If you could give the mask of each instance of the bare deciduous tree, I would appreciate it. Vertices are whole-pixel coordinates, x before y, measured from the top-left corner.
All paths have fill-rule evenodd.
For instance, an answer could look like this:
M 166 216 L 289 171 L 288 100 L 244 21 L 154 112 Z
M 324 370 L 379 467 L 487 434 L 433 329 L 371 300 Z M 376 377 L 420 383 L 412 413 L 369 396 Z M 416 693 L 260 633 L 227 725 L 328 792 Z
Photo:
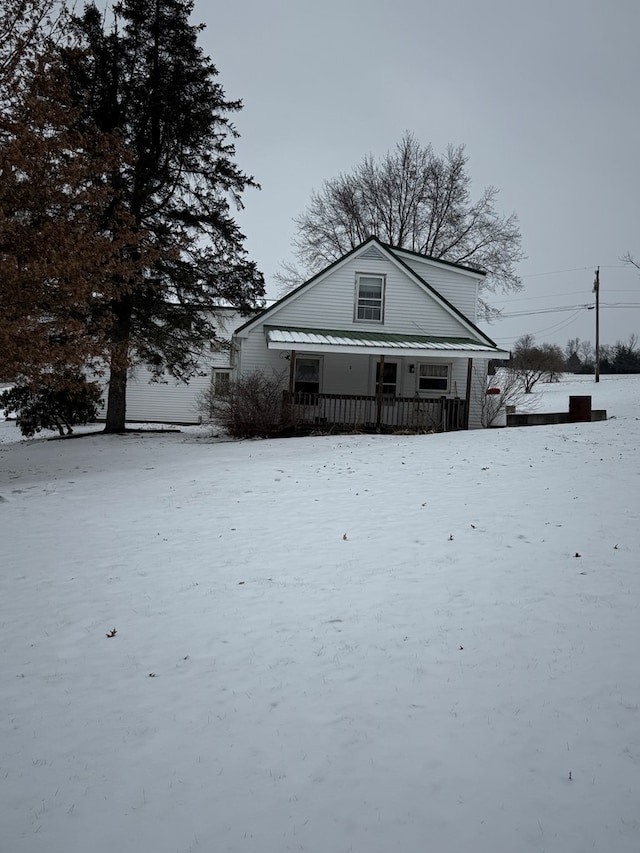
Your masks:
M 510 366 L 519 376 L 524 386 L 525 394 L 531 393 L 535 384 L 545 377 L 551 379 L 563 372 L 565 365 L 564 354 L 558 345 L 544 344 L 536 347 L 533 335 L 525 335 L 516 341 Z
M 321 190 L 313 192 L 309 206 L 295 221 L 297 232 L 293 242 L 294 254 L 304 270 L 300 271 L 292 264 L 284 264 L 277 277 L 287 291 L 373 235 L 392 246 L 482 269 L 487 273 L 485 290 L 518 290 L 521 284 L 514 267 L 523 257 L 518 219 L 514 212 L 504 217 L 496 209 L 498 190 L 492 186 L 486 187 L 475 201 L 471 194 L 471 179 L 467 169 L 468 159 L 463 146 L 449 146 L 444 155 L 437 155 L 430 145 L 424 146 L 411 133 L 406 133 L 398 146 L 379 160 L 369 154 L 351 173 L 343 173 L 324 183 Z M 493 313 L 484 302 L 486 313 Z
M 593 345 L 590 340 L 579 341 L 578 352 L 584 364 L 593 364 L 595 357 L 595 351 Z

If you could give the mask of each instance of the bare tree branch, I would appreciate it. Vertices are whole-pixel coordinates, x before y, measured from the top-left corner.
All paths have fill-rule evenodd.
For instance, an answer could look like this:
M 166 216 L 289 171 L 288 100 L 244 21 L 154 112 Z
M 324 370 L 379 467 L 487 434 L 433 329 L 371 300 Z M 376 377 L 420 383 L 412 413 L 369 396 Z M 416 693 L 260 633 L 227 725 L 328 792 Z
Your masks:
M 324 182 L 321 189 L 313 192 L 307 209 L 294 220 L 297 232 L 293 242 L 294 253 L 307 278 L 373 235 L 389 245 L 478 268 L 487 273 L 484 289 L 488 292 L 517 290 L 522 286 L 515 267 L 523 257 L 518 219 L 514 212 L 503 217 L 496 209 L 498 190 L 491 186 L 485 188 L 475 203 L 471 197 L 471 180 L 467 170 L 468 159 L 463 146 L 448 146 L 445 155 L 436 155 L 430 145 L 423 146 L 412 134 L 406 133 L 394 149 L 378 160 L 369 155 L 349 173 L 344 173 Z M 291 277 L 285 266 L 277 278 L 285 286 Z M 484 302 L 486 316 L 496 313 Z

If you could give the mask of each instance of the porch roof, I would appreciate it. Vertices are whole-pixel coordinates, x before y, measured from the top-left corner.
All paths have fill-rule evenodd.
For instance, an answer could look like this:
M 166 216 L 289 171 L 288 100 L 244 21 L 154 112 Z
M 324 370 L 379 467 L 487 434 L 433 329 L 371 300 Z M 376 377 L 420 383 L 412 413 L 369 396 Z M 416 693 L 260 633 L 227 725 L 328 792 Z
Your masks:
M 314 328 L 265 326 L 265 330 L 268 348 L 276 350 L 294 350 L 298 352 L 325 352 L 351 354 L 385 355 L 390 354 L 407 357 L 422 357 L 457 358 L 466 357 L 509 358 L 509 353 L 485 342 L 463 337 L 445 337 L 350 330 L 335 330 Z

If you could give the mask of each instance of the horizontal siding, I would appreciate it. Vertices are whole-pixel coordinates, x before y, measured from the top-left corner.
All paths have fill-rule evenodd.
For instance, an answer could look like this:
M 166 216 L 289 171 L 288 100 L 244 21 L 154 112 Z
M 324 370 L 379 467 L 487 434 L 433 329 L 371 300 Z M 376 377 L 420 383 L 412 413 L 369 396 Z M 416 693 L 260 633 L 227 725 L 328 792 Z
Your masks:
M 152 381 L 152 374 L 144 365 L 138 365 L 130 371 L 127 382 L 126 405 L 126 422 L 142 422 L 188 424 L 196 424 L 202 422 L 198 406 L 198 399 L 201 393 L 209 387 L 212 375 L 212 365 L 203 359 L 201 370 L 186 383 L 177 380 L 168 374 L 164 374 L 157 382 Z M 105 418 L 108 387 L 108 382 L 103 382 L 103 402 L 99 418 Z
M 289 353 L 282 351 L 268 350 L 263 328 L 260 326 L 241 342 L 241 350 L 235 366 L 241 376 L 258 370 L 268 373 L 274 372 L 288 376 L 289 370 L 289 361 L 286 357 Z
M 128 421 L 166 422 L 188 424 L 198 423 L 202 420 L 198 405 L 198 396 L 208 388 L 211 381 L 211 370 L 204 368 L 187 382 L 180 382 L 169 376 L 165 375 L 160 382 L 151 382 L 151 374 L 144 366 L 140 366 L 129 376 L 127 390 L 127 406 L 126 413 Z
M 350 260 L 323 279 L 310 286 L 296 297 L 268 315 L 263 322 L 272 325 L 317 327 L 350 330 L 384 331 L 389 333 L 446 336 L 465 336 L 469 334 L 465 326 L 445 308 L 440 305 L 405 273 L 386 259 L 378 260 L 365 257 L 358 257 Z M 357 272 L 386 275 L 384 324 L 354 321 L 355 285 Z M 250 334 L 262 334 L 262 322 L 251 330 Z
M 473 322 L 477 320 L 477 285 L 484 277 L 473 278 L 466 274 L 462 274 L 446 267 L 441 267 L 414 257 L 403 256 L 402 260 L 425 281 L 435 289 L 455 307 Z

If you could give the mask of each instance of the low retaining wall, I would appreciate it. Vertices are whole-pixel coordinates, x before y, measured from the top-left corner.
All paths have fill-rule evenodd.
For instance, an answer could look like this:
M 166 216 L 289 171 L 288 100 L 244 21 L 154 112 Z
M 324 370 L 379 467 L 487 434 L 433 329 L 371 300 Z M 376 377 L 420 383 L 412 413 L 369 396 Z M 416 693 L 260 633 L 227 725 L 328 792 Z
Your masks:
M 541 413 L 516 413 L 507 411 L 507 426 L 528 426 L 602 421 L 607 419 L 606 410 L 591 410 L 592 397 L 586 396 L 569 396 L 569 412 Z
M 571 420 L 569 412 L 556 412 L 554 413 L 517 413 L 507 414 L 507 427 L 514 427 L 557 424 L 576 423 L 580 421 Z M 607 414 L 606 410 L 591 410 L 589 422 L 602 421 L 607 419 Z

